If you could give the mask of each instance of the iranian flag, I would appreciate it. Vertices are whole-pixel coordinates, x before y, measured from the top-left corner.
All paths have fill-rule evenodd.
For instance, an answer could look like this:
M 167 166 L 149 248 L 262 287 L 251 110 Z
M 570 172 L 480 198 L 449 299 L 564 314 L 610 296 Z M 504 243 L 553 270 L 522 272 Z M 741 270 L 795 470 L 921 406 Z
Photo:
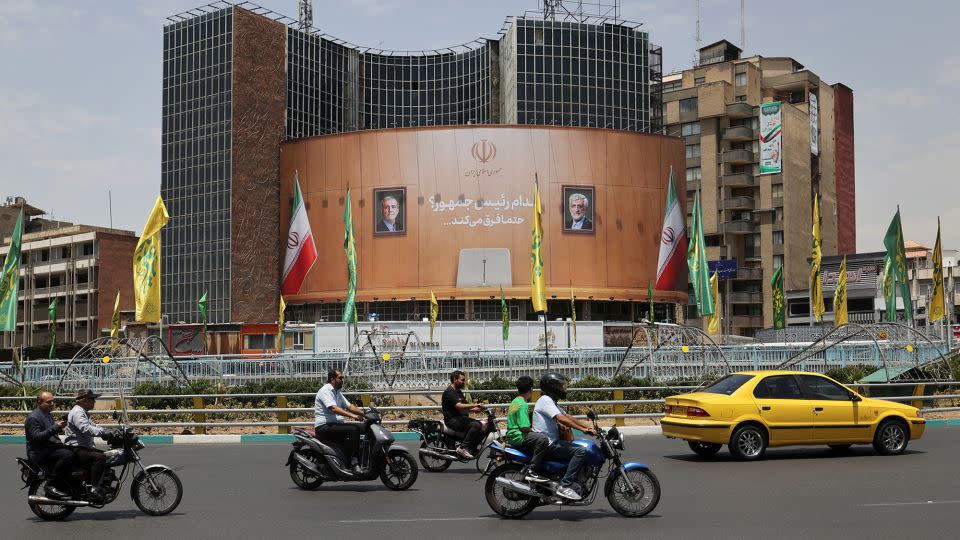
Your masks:
M 298 294 L 306 275 L 318 258 L 316 247 L 308 219 L 297 173 L 295 173 L 294 196 L 290 225 L 286 246 L 285 262 L 282 277 L 282 295 L 288 295 Z
M 670 172 L 665 214 L 662 231 L 657 270 L 656 289 L 662 291 L 678 289 L 681 285 L 681 278 L 686 278 L 686 269 L 687 237 L 683 212 L 678 200 L 674 186 L 673 171 L 671 167 Z

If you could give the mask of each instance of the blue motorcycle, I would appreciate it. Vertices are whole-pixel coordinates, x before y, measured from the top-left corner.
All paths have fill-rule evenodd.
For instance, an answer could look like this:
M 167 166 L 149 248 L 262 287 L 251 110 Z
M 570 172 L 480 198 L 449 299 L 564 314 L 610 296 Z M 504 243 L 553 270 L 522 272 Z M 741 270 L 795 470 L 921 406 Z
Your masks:
M 660 486 L 657 478 L 647 465 L 640 463 L 622 463 L 620 453 L 624 448 L 622 433 L 615 426 L 606 432 L 598 426 L 596 414 L 589 412 L 588 417 L 593 423 L 597 439 L 577 439 L 572 443 L 585 447 L 587 451 L 584 461 L 572 486 L 582 498 L 575 501 L 562 498 L 555 493 L 557 483 L 565 473 L 567 463 L 545 460 L 537 472 L 551 479 L 551 483 L 534 483 L 525 481 L 524 466 L 530 459 L 524 452 L 495 441 L 490 447 L 491 457 L 485 489 L 486 500 L 493 511 L 505 518 L 521 518 L 539 506 L 546 505 L 585 506 L 593 503 L 599 491 L 599 477 L 608 463 L 603 493 L 615 511 L 627 517 L 638 517 L 646 515 L 656 507 L 660 498 Z

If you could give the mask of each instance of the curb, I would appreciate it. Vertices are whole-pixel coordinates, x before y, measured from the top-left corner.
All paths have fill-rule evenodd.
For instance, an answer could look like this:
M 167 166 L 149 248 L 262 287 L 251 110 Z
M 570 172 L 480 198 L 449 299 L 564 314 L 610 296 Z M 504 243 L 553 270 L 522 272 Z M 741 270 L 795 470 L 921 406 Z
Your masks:
M 226 435 L 143 435 L 138 438 L 143 442 L 149 444 L 237 444 L 262 443 L 293 442 L 294 436 L 285 434 L 231 434 Z M 661 427 L 657 426 L 623 426 L 617 428 L 626 436 L 652 436 L 662 434 Z M 926 422 L 927 427 L 960 427 L 960 419 L 931 419 Z M 25 437 L 21 435 L 0 435 L 0 444 L 25 444 Z M 394 432 L 395 441 L 415 441 L 420 439 L 418 434 L 410 432 Z

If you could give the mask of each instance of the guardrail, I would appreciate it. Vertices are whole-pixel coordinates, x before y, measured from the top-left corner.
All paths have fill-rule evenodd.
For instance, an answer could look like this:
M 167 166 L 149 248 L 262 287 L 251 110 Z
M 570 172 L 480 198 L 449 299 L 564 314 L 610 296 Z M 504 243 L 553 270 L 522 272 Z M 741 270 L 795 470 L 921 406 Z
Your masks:
M 126 396 L 127 401 L 148 400 L 192 400 L 194 407 L 170 409 L 128 409 L 129 415 L 192 415 L 193 419 L 157 422 L 133 422 L 132 426 L 140 428 L 157 428 L 188 427 L 198 434 L 204 434 L 207 428 L 220 427 L 275 427 L 280 434 L 289 433 L 289 427 L 313 425 L 312 417 L 305 420 L 289 420 L 292 414 L 312 415 L 314 407 L 288 407 L 288 397 L 313 397 L 316 393 L 292 392 L 290 393 L 152 395 Z M 612 413 L 600 414 L 599 418 L 614 419 L 616 425 L 623 426 L 628 418 L 662 418 L 664 398 L 625 399 L 626 392 L 657 393 L 681 393 L 698 388 L 694 386 L 650 386 L 646 387 L 620 387 L 568 388 L 568 394 L 595 392 L 611 393 L 612 399 L 571 401 L 564 401 L 564 407 L 612 407 Z M 960 400 L 960 394 L 922 395 L 928 387 L 947 387 L 960 388 L 960 381 L 943 382 L 851 384 L 847 385 L 869 395 L 873 389 L 912 388 L 912 395 L 894 396 L 877 398 L 895 402 L 908 402 L 921 410 L 921 414 L 960 411 L 960 407 L 923 407 L 924 403 L 939 400 Z M 393 396 L 439 396 L 443 388 L 428 389 L 379 392 L 375 391 L 346 391 L 347 396 L 359 396 L 364 407 L 369 407 L 374 397 Z M 275 399 L 275 407 L 207 408 L 207 402 L 233 398 L 264 399 Z M 440 412 L 440 405 L 383 405 L 376 408 L 384 413 L 427 412 Z M 275 421 L 208 421 L 208 415 L 274 415 Z M 122 407 L 119 396 L 101 397 L 115 401 L 115 409 L 89 411 L 92 415 L 107 416 L 120 411 Z M 656 412 L 626 413 L 626 407 L 631 405 L 657 405 L 660 410 Z M 511 389 L 494 390 L 471 390 L 472 395 L 513 393 Z M 33 396 L 25 397 L 0 397 L 0 403 L 32 401 Z M 0 410 L 0 417 L 26 415 L 26 410 Z M 382 422 L 389 425 L 406 425 L 409 419 L 389 419 Z M 485 406 L 498 410 L 505 410 L 510 403 L 490 403 Z M 20 428 L 23 424 L 11 423 L 0 423 L 0 428 Z M 66 411 L 57 411 L 53 414 L 66 414 Z M 57 398 L 71 403 L 70 398 Z M 505 417 L 498 417 L 497 421 L 505 421 Z

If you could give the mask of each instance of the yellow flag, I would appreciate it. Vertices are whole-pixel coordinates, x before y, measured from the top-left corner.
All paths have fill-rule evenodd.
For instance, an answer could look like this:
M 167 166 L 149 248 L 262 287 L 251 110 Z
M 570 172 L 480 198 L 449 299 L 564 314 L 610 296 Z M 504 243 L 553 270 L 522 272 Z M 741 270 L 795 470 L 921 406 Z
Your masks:
M 133 267 L 134 289 L 136 305 L 136 320 L 150 322 L 161 322 L 161 267 L 160 263 L 161 245 L 160 232 L 170 219 L 162 197 L 158 197 L 145 226 L 137 245 L 133 259 Z
M 708 316 L 708 333 L 712 335 L 720 334 L 720 307 L 719 298 L 718 273 L 714 272 L 713 276 L 710 277 L 711 291 L 714 307 L 715 305 L 714 313 Z
M 282 293 L 279 300 L 279 315 L 278 334 L 282 346 L 283 343 L 283 328 L 285 320 L 285 312 L 286 306 Z
M 115 301 L 115 305 L 112 317 L 110 335 L 114 338 L 118 338 L 120 333 L 120 291 L 118 290 Z
M 532 291 L 531 298 L 534 311 L 546 313 L 547 307 L 545 289 L 544 269 L 542 251 L 543 232 L 541 219 L 542 207 L 538 182 L 535 182 L 533 226 L 532 232 L 531 265 L 531 279 Z
M 848 323 L 847 294 L 846 259 L 845 255 L 842 260 L 839 272 L 838 282 L 835 290 L 834 301 L 835 325 L 838 326 Z
M 933 253 L 933 290 L 930 298 L 929 315 L 929 321 L 933 322 L 944 319 L 945 315 L 945 301 L 943 281 L 942 252 L 941 243 L 939 217 L 938 219 L 938 229 L 935 246 Z
M 820 322 L 825 311 L 821 279 L 822 243 L 818 198 L 815 194 L 813 208 L 813 226 L 812 231 L 813 239 L 811 253 L 810 293 L 811 299 L 811 311 L 816 320 Z
M 434 293 L 431 290 L 430 307 L 430 316 L 429 320 L 430 328 L 430 332 L 429 341 L 433 343 L 434 328 L 439 311 L 439 305 Z

